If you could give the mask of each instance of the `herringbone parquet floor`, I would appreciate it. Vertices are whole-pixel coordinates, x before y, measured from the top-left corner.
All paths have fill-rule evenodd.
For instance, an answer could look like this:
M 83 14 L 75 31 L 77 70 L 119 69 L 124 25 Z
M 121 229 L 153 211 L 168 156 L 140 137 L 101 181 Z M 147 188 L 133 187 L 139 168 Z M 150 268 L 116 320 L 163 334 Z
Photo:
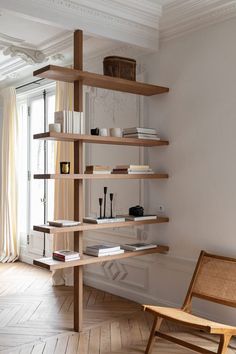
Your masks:
M 84 297 L 85 324 L 83 332 L 79 334 L 72 331 L 73 325 L 73 303 L 72 290 L 67 287 L 52 287 L 49 272 L 18 262 L 13 264 L 0 264 L 0 354 L 54 354 L 77 354 L 122 354 L 139 354 L 144 352 L 152 320 L 150 316 L 140 310 L 140 305 L 116 296 L 85 286 Z M 191 338 L 193 343 L 212 350 L 216 349 L 217 344 L 207 339 L 203 334 L 197 333 L 195 337 L 188 333 L 183 333 L 181 328 L 164 322 L 163 331 L 176 331 L 175 335 L 183 339 Z M 153 354 L 189 354 L 193 352 L 160 339 L 153 350 Z M 236 354 L 236 342 L 232 341 L 228 354 Z

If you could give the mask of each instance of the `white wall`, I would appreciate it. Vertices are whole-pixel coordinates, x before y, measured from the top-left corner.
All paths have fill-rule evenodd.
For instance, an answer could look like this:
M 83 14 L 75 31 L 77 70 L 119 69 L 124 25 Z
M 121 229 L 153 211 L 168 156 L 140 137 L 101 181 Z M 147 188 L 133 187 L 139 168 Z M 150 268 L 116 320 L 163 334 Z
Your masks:
M 0 96 L 0 140 L 1 138 L 2 131 L 3 115 L 3 103 L 1 95 Z M 1 147 L 1 140 L 0 142 L 0 184 L 1 182 L 1 178 L 2 174 L 1 167 L 1 155 L 2 154 L 1 150 L 2 152 Z M 0 196 L 1 199 L 1 194 Z M 0 192 L 1 193 L 1 190 Z
M 148 194 L 151 210 L 160 204 L 165 206 L 166 213 L 170 218 L 170 224 L 150 227 L 150 238 L 170 246 L 169 255 L 161 259 L 162 264 L 155 263 L 151 275 L 153 285 L 149 292 L 157 302 L 161 300 L 166 303 L 177 304 L 181 303 L 196 259 L 201 249 L 220 254 L 236 257 L 236 112 L 236 48 L 235 44 L 236 18 L 162 44 L 159 52 L 145 59 L 148 76 L 147 81 L 170 87 L 170 93 L 146 99 L 148 114 L 148 126 L 157 128 L 161 136 L 170 139 L 170 146 L 166 148 L 149 149 L 149 161 L 152 167 L 169 172 L 170 178 L 168 182 L 150 182 L 148 188 Z M 197 310 L 210 312 L 215 318 L 228 320 L 236 323 L 235 312 L 216 312 L 208 307 L 205 309 L 199 305 Z

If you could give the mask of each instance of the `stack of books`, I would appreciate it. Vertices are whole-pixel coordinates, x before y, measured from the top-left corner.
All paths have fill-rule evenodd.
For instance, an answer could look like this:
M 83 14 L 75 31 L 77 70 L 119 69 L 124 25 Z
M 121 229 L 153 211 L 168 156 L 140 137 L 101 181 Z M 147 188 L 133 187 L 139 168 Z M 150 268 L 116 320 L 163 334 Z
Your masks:
M 59 111 L 54 113 L 54 122 L 57 123 L 61 124 L 61 132 L 64 133 L 84 134 L 84 127 L 83 112 L 80 112 L 65 110 L 61 111 Z
M 61 227 L 69 227 L 76 226 L 82 223 L 78 221 L 66 220 L 55 220 L 53 221 L 48 221 L 48 223 L 50 226 Z
M 80 259 L 80 254 L 78 252 L 67 250 L 58 250 L 53 252 L 53 259 L 65 262 L 68 261 L 76 260 Z
M 149 243 L 135 243 L 133 244 L 125 244 L 120 247 L 123 249 L 129 251 L 139 251 L 149 249 L 156 248 L 157 246 L 157 245 Z
M 112 170 L 112 174 L 152 174 L 154 173 L 152 169 L 151 169 L 149 165 L 121 165 L 117 166 Z
M 123 137 L 130 138 L 146 139 L 155 140 L 160 140 L 160 138 L 158 137 L 156 129 L 148 128 L 136 127 L 132 127 L 134 128 L 124 128 L 123 131 Z
M 86 166 L 85 174 L 111 174 L 112 169 L 108 166 L 96 165 L 89 165 L 91 166 Z
M 83 222 L 85 223 L 100 224 L 112 223 L 125 222 L 125 217 L 121 216 L 123 217 L 104 218 L 97 218 L 87 217 L 83 218 Z
M 107 245 L 101 244 L 99 245 L 87 246 L 85 253 L 89 255 L 95 256 L 98 257 L 112 255 L 120 254 L 124 253 L 124 250 L 119 246 Z
M 151 220 L 155 220 L 157 219 L 157 215 L 151 215 L 147 214 L 145 215 L 139 216 L 127 215 L 123 216 L 125 217 L 125 220 L 130 221 L 138 221 Z

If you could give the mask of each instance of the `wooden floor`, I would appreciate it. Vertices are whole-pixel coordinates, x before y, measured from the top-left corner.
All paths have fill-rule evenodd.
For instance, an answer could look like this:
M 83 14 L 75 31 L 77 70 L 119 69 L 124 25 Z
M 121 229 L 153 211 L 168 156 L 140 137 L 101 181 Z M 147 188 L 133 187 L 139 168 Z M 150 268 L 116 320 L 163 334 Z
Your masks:
M 135 354 L 144 353 L 145 348 L 150 329 L 152 319 L 150 315 L 142 312 L 140 305 L 116 296 L 85 286 L 84 298 L 85 324 L 85 330 L 80 334 L 73 332 L 73 300 L 71 287 L 51 287 L 50 272 L 18 262 L 13 264 L 0 264 L 0 354 L 14 354 L 18 353 L 25 354 L 51 354 L 55 353 L 60 354 L 101 354 L 105 353 L 120 354 L 130 353 Z M 192 342 L 212 350 L 216 349 L 217 344 L 207 339 L 206 335 L 199 333 L 193 336 L 189 333 L 184 333 L 182 328 L 164 322 L 163 329 L 168 332 L 175 331 L 175 335 L 183 339 L 192 337 Z M 193 352 L 160 339 L 154 348 L 153 354 L 189 354 Z M 228 354 L 236 354 L 236 342 L 232 341 Z

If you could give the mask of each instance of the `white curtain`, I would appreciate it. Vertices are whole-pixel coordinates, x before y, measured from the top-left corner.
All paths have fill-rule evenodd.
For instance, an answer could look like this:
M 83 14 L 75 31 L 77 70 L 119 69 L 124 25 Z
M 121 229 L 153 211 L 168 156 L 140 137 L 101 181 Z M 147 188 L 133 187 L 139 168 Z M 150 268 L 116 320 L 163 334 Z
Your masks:
M 63 219 L 74 220 L 74 184 L 72 180 L 55 180 L 54 214 L 54 219 Z M 60 82 L 56 82 L 56 102 L 55 106 L 56 111 L 67 110 L 73 110 L 73 85 L 68 83 Z M 73 173 L 74 159 L 73 143 L 63 142 L 57 142 L 56 149 L 56 173 L 59 173 L 60 161 L 70 161 L 71 174 Z M 55 250 L 68 249 L 73 250 L 74 245 L 73 242 L 73 233 L 61 233 L 53 235 L 53 249 Z M 60 270 L 56 270 L 53 274 L 52 280 L 54 285 L 64 285 L 73 286 L 73 267 Z
M 13 262 L 19 258 L 19 240 L 17 200 L 17 173 L 18 169 L 17 162 L 19 161 L 17 156 L 18 140 L 18 127 L 16 103 L 16 93 L 14 88 L 6 88 L 0 92 L 3 104 L 2 121 L 1 146 L 1 172 L 0 195 L 1 199 L 0 210 L 0 262 Z

